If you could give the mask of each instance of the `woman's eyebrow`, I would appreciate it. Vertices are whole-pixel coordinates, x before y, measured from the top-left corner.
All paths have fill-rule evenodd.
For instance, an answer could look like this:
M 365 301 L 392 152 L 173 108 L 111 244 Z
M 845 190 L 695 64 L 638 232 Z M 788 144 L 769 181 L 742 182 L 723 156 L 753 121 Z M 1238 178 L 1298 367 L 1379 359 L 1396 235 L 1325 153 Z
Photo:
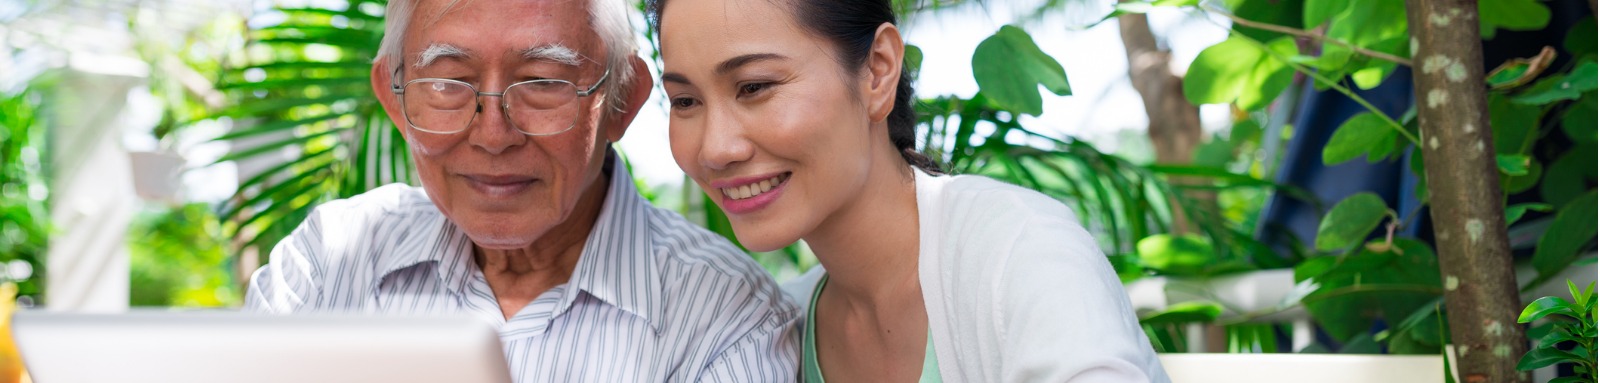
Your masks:
M 771 53 L 753 53 L 738 56 L 725 60 L 718 64 L 715 73 L 719 76 L 723 76 L 743 66 L 762 61 L 783 61 L 790 58 L 781 54 Z M 661 75 L 663 83 L 669 82 L 690 85 L 691 83 L 686 76 L 675 72 L 666 72 Z
M 752 53 L 733 57 L 718 64 L 715 73 L 720 76 L 725 75 L 745 65 L 762 61 L 782 61 L 789 58 L 780 54 L 772 53 Z

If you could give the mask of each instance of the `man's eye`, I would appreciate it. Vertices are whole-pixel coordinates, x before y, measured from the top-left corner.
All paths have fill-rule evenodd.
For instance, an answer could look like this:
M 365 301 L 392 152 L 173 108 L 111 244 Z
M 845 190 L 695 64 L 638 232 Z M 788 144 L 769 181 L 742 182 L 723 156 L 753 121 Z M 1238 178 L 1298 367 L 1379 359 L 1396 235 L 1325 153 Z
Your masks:
M 739 93 L 741 96 L 750 95 L 761 92 L 771 86 L 771 83 L 761 82 L 756 82 L 754 83 L 748 83 L 740 85 L 739 89 Z

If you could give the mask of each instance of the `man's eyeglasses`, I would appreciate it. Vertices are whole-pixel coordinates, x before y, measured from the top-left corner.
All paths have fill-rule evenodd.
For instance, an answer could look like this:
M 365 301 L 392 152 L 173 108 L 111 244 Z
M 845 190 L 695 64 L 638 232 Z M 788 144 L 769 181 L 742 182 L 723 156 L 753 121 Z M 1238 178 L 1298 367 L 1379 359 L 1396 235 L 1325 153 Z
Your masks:
M 451 79 L 431 78 L 416 79 L 392 86 L 392 91 L 400 98 L 403 115 L 411 128 L 425 132 L 440 134 L 452 134 L 465 131 L 483 108 L 480 96 L 495 96 L 501 99 L 500 105 L 508 123 L 522 133 L 532 136 L 555 135 L 569 130 L 575 125 L 579 109 L 576 104 L 576 99 L 594 94 L 609 75 L 609 66 L 599 79 L 587 89 L 580 89 L 572 82 L 556 79 L 542 79 L 519 82 L 509 85 L 503 92 L 480 92 L 471 84 Z M 400 78 L 400 69 L 396 68 L 395 78 Z

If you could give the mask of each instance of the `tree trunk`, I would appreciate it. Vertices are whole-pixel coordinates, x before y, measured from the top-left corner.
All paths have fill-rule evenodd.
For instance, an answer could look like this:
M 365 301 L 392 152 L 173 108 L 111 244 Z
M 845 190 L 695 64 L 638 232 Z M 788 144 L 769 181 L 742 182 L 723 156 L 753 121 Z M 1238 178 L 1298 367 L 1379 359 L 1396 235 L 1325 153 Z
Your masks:
M 1520 306 L 1503 212 L 1503 200 L 1488 115 L 1477 2 L 1473 0 L 1406 0 L 1407 18 L 1412 38 L 1413 62 L 1418 64 L 1414 85 L 1432 214 L 1452 338 L 1457 355 L 1456 368 L 1463 383 L 1502 382 L 1527 382 L 1530 377 L 1516 370 L 1516 364 L 1527 348 L 1523 330 L 1516 321 Z
M 1118 16 L 1120 31 L 1126 52 L 1131 82 L 1141 96 L 1149 122 L 1147 134 L 1151 141 L 1156 155 L 1156 162 L 1162 164 L 1183 165 L 1192 163 L 1194 152 L 1202 137 L 1198 108 L 1187 101 L 1182 92 L 1182 78 L 1173 74 L 1170 67 L 1171 53 L 1159 48 L 1144 14 L 1135 13 Z M 1172 208 L 1172 233 L 1178 234 L 1195 232 L 1189 219 L 1175 201 L 1168 201 Z M 1204 202 L 1215 198 L 1207 195 L 1190 195 L 1198 201 Z M 1174 179 L 1174 183 L 1190 182 L 1194 180 Z

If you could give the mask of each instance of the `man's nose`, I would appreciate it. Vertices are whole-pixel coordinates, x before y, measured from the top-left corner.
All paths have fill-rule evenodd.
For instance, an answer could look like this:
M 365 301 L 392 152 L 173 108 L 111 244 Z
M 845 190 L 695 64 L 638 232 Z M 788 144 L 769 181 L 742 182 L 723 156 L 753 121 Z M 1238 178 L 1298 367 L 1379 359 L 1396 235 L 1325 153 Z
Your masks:
M 503 108 L 503 94 L 484 92 L 477 95 L 477 116 L 469 127 L 469 142 L 474 146 L 481 148 L 491 154 L 500 154 L 508 149 L 525 143 L 529 137 L 519 131 L 509 120 Z

